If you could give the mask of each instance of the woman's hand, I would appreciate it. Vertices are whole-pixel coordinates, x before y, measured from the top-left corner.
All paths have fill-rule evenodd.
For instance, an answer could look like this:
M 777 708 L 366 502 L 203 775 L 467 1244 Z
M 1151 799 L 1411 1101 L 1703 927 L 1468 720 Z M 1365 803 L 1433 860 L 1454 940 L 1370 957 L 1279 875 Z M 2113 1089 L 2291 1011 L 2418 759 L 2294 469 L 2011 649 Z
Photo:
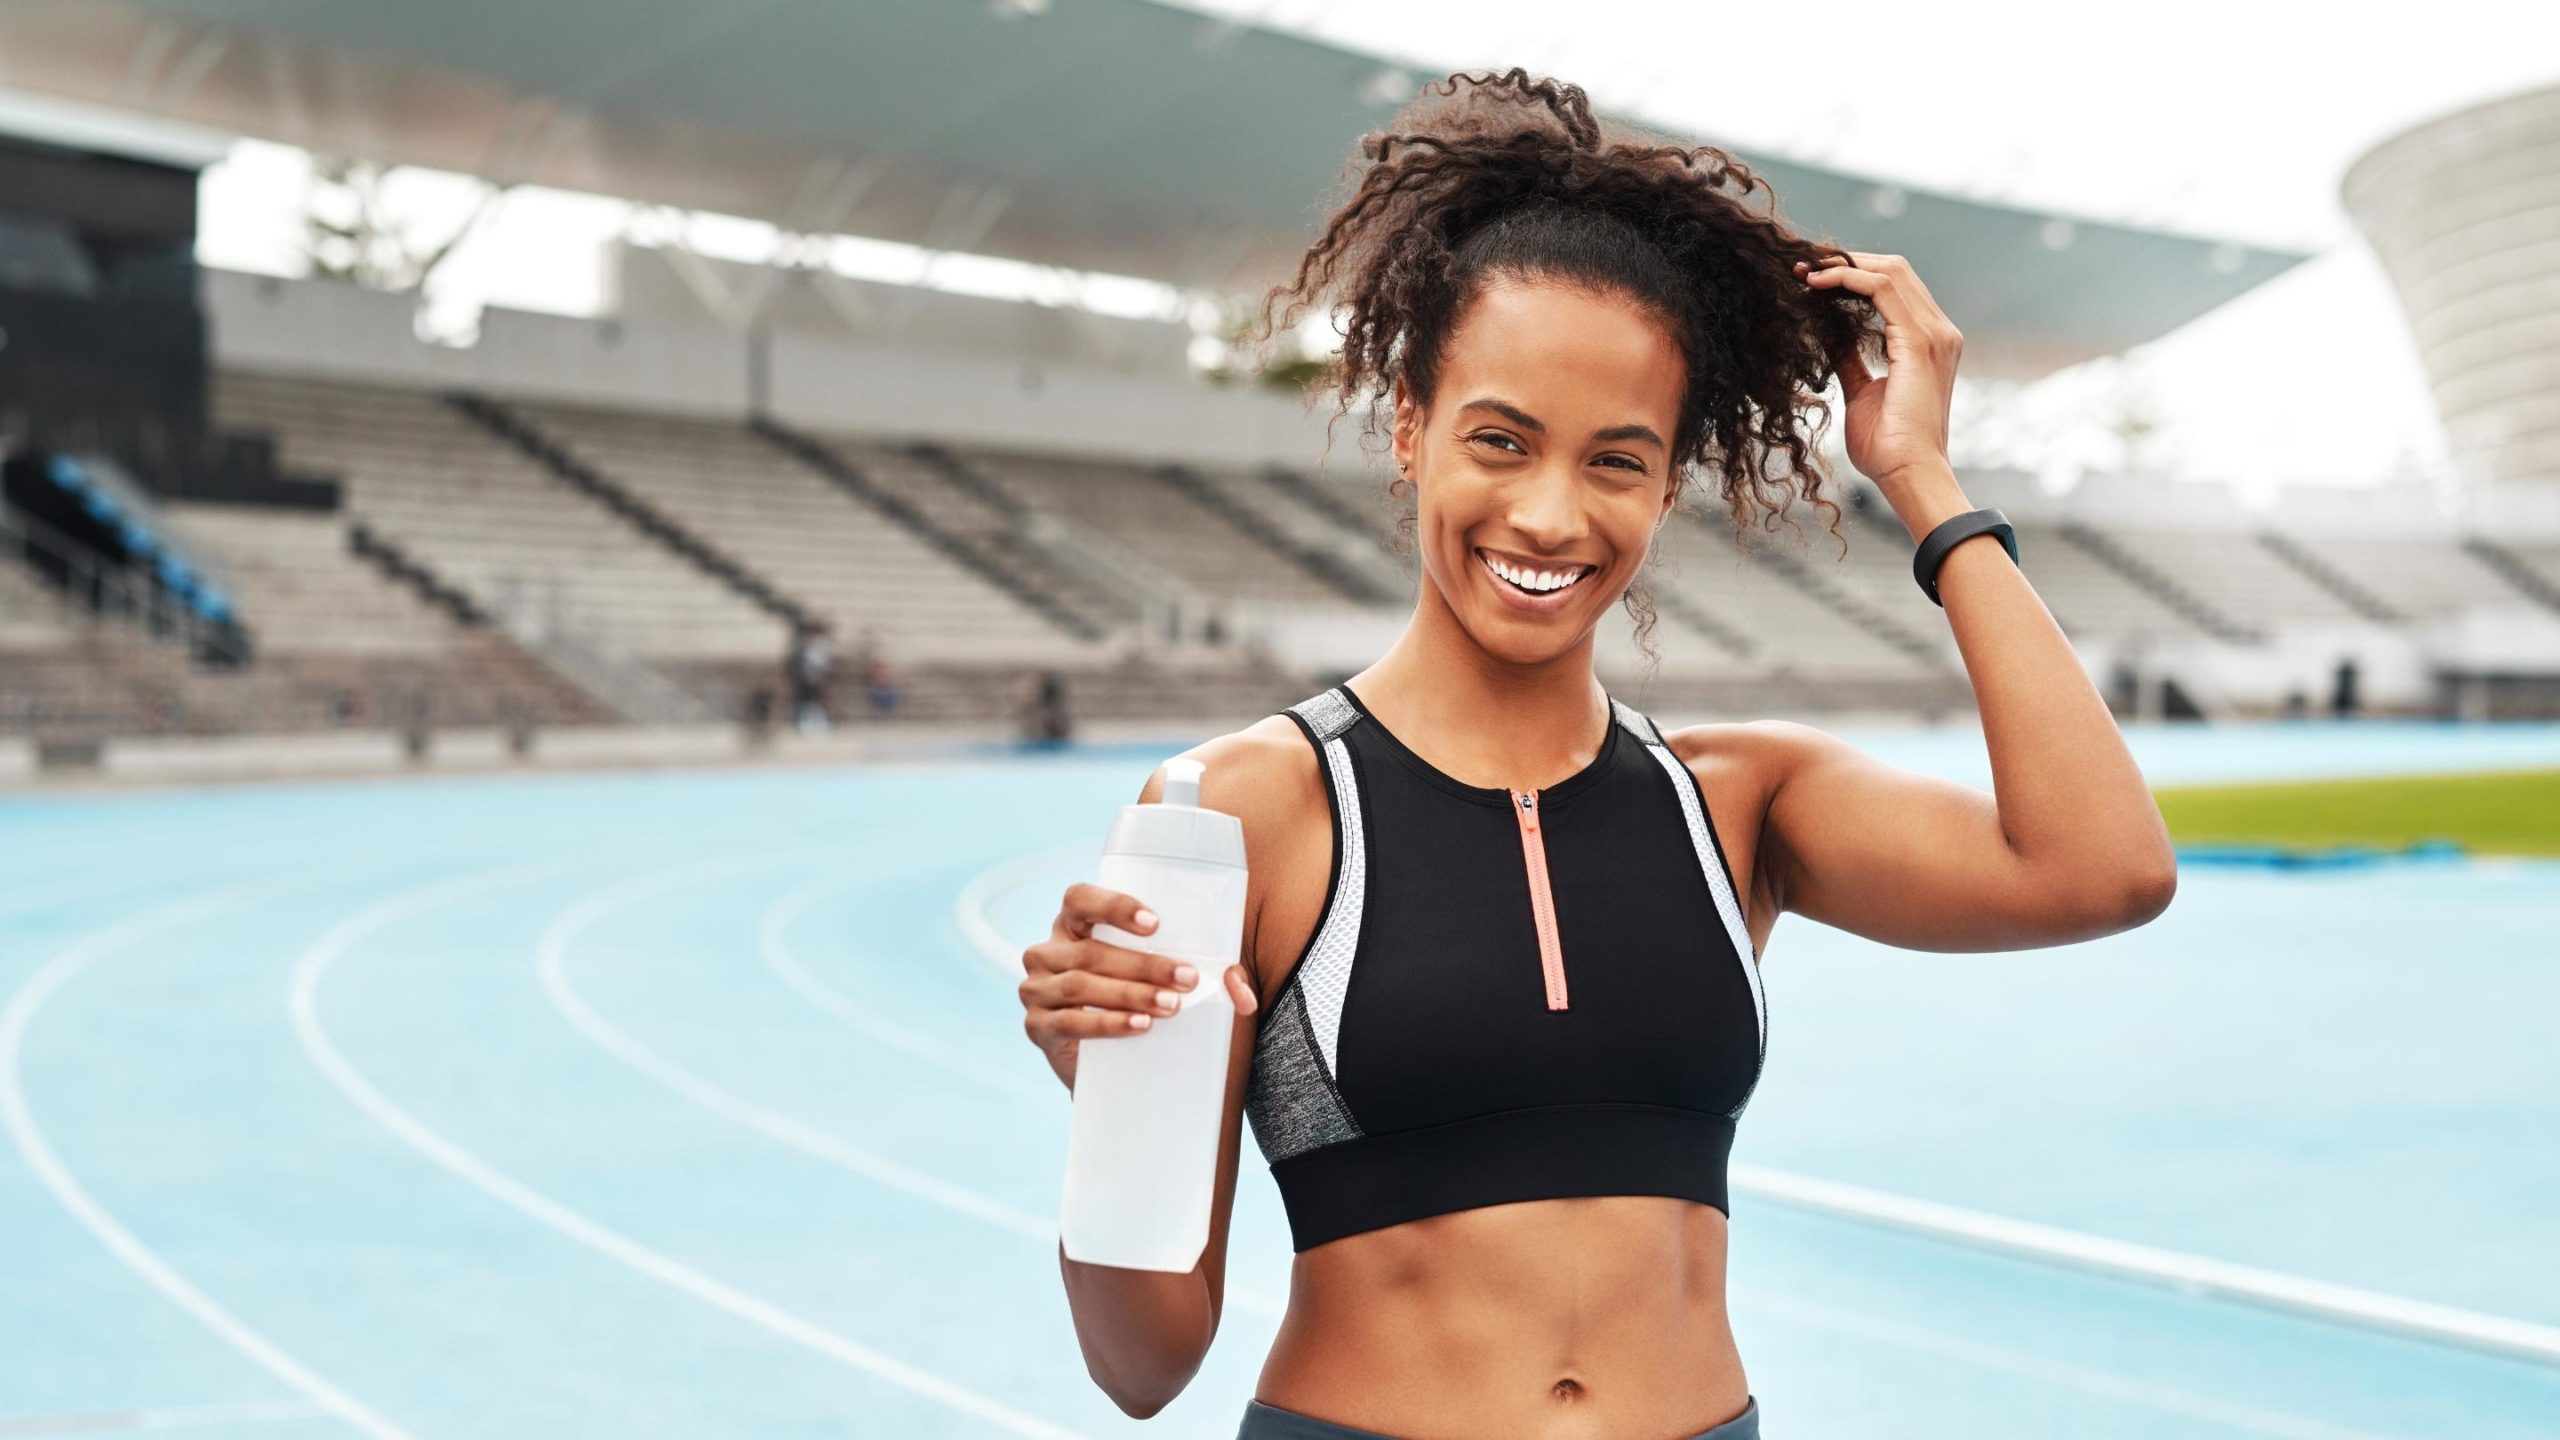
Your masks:
M 1153 1017 L 1173 1014 L 1178 1004 L 1165 990 L 1188 991 L 1198 983 L 1195 968 L 1170 957 L 1134 950 L 1091 937 L 1095 923 L 1108 923 L 1130 934 L 1151 934 L 1157 920 L 1136 898 L 1083 881 L 1068 886 L 1048 939 L 1028 947 L 1022 956 L 1025 978 L 1017 989 L 1026 1009 L 1025 1031 L 1072 1094 L 1081 1039 L 1094 1036 L 1122 1036 L 1146 1029 Z M 1228 965 L 1223 978 L 1238 1014 L 1252 1014 L 1259 1000 L 1242 964 Z
M 1818 266 L 1799 261 L 1794 268 L 1809 286 L 1848 289 L 1871 298 L 1885 321 L 1887 375 L 1869 376 L 1861 355 L 1841 356 L 1838 365 L 1846 405 L 1845 446 L 1851 463 L 1895 500 L 1895 487 L 1910 475 L 1951 467 L 1947 448 L 1953 382 L 1962 348 L 1962 337 L 1903 256 L 1854 251 L 1824 258 Z

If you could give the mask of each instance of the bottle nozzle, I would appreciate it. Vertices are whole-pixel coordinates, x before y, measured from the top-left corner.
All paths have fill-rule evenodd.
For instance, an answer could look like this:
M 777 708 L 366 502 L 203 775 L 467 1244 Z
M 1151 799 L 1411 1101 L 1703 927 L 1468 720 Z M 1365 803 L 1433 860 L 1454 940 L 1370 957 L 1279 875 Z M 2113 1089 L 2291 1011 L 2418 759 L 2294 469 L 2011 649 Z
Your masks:
M 1165 780 L 1159 803 L 1197 807 L 1200 802 L 1199 781 L 1205 770 L 1205 762 L 1189 757 L 1176 757 L 1164 762 Z

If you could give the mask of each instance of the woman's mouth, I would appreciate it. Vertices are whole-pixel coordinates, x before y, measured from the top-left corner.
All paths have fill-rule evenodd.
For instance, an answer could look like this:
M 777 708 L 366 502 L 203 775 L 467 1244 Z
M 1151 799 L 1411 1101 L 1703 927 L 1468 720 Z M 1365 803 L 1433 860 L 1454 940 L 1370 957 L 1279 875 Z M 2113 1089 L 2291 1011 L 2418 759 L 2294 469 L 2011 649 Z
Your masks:
M 1474 552 L 1495 590 L 1514 608 L 1535 613 L 1550 613 L 1564 608 L 1573 590 L 1598 568 L 1590 564 L 1540 565 L 1499 555 L 1479 547 Z

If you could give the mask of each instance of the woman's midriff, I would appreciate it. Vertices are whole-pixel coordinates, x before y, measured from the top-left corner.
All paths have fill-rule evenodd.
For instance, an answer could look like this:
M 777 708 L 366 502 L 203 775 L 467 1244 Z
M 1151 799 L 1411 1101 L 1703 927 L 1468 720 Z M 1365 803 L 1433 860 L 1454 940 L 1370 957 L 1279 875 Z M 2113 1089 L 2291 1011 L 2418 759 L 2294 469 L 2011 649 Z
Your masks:
M 1729 1326 L 1724 1295 L 1727 1219 L 1711 1206 L 1667 1196 L 1609 1196 L 1521 1202 L 1457 1212 L 1343 1238 L 1296 1255 L 1287 1311 L 1256 1388 L 1255 1399 L 1329 1420 L 1413 1440 L 1469 1437 L 1576 1440 L 1643 1435 L 1688 1436 L 1741 1413 L 1750 1392 Z

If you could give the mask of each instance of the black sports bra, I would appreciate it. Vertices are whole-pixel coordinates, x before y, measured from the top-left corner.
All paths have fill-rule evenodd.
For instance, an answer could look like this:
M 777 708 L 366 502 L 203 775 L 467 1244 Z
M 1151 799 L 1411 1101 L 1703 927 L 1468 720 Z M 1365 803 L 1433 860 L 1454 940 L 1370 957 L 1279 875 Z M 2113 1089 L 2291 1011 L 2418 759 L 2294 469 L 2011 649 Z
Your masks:
M 1692 1199 L 1728 1212 L 1726 1169 L 1735 1126 L 1757 1084 L 1765 1054 L 1766 1015 L 1756 956 L 1701 789 L 1646 716 L 1612 697 L 1613 722 L 1595 759 L 1579 773 L 1536 792 L 1466 785 L 1431 766 L 1381 725 L 1345 685 L 1288 708 L 1319 753 L 1334 826 L 1334 857 L 1320 925 L 1259 1024 L 1245 1104 L 1249 1122 L 1281 1192 L 1297 1252 L 1352 1234 L 1447 1212 L 1541 1198 L 1641 1193 Z

